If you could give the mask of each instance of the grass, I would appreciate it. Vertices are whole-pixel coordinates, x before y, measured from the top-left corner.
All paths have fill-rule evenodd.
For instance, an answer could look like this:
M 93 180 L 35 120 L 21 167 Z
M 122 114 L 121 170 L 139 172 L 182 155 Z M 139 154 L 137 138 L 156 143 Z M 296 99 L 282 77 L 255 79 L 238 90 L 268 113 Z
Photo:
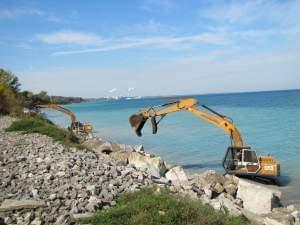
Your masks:
M 94 225 L 239 225 L 248 224 L 247 220 L 242 217 L 236 217 L 230 216 L 225 213 L 220 211 L 216 211 L 208 205 L 204 205 L 198 200 L 193 200 L 189 198 L 172 194 L 165 190 L 158 192 L 153 189 L 148 188 L 137 192 L 124 194 L 119 197 L 116 207 L 111 208 L 107 210 L 103 210 L 98 212 L 89 220 L 81 222 L 90 223 Z
M 72 147 L 76 147 L 81 149 L 84 148 L 79 142 L 78 138 L 70 131 L 58 127 L 50 121 L 40 116 L 37 116 L 33 117 L 23 117 L 19 120 L 13 122 L 10 127 L 6 128 L 6 131 L 9 132 L 16 131 L 20 131 L 24 133 L 39 133 L 53 138 L 53 140 L 61 143 L 67 146 Z

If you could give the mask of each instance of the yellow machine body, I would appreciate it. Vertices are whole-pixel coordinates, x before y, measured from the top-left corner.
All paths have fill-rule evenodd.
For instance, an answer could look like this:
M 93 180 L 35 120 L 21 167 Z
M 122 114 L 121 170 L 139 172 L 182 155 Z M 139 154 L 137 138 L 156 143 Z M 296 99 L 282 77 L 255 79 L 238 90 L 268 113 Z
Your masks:
M 142 130 L 147 120 L 151 118 L 153 134 L 156 134 L 158 124 L 167 114 L 185 110 L 204 120 L 221 128 L 230 136 L 232 144 L 227 150 L 223 162 L 223 166 L 227 173 L 246 176 L 256 176 L 274 178 L 280 175 L 280 163 L 270 156 L 264 156 L 256 157 L 256 151 L 245 145 L 244 144 L 243 139 L 238 129 L 230 118 L 219 113 L 204 105 L 201 105 L 202 109 L 195 107 L 198 103 L 196 99 L 192 98 L 188 98 L 186 99 L 181 99 L 177 101 L 158 106 L 150 107 L 141 111 L 137 114 L 132 115 L 129 119 L 130 124 L 138 136 L 142 136 Z M 156 120 L 158 116 L 159 121 Z
M 70 128 L 74 133 L 78 134 L 82 133 L 86 133 L 87 134 L 92 133 L 93 129 L 92 125 L 90 124 L 84 124 L 78 121 L 74 113 L 67 109 L 63 107 L 56 104 L 51 103 L 49 104 L 45 104 L 37 105 L 38 108 L 42 108 L 53 109 L 57 111 L 63 112 L 71 118 L 71 123 Z

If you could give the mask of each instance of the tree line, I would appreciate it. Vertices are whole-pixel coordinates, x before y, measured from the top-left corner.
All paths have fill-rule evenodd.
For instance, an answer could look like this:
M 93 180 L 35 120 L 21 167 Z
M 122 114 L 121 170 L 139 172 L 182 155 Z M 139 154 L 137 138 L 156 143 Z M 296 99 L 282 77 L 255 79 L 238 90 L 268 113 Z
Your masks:
M 15 115 L 22 114 L 24 108 L 30 109 L 34 108 L 39 104 L 46 104 L 50 103 L 61 104 L 78 103 L 84 101 L 84 99 L 77 97 L 50 96 L 44 90 L 36 94 L 30 91 L 21 91 L 20 88 L 21 85 L 17 76 L 11 72 L 7 70 L 0 68 L 0 114 L 8 114 Z

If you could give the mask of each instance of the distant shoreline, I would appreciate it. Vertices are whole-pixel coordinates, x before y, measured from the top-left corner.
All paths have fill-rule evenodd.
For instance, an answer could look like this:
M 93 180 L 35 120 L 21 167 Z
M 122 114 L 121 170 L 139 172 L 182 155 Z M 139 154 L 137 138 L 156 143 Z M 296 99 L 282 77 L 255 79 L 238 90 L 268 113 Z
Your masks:
M 201 93 L 183 94 L 167 95 L 147 96 L 121 96 L 109 97 L 89 98 L 81 98 L 84 100 L 76 103 L 86 102 L 103 101 L 107 101 L 126 100 L 135 100 L 144 99 L 163 98 L 163 99 L 170 98 L 177 98 L 193 96 L 212 96 L 227 95 L 231 95 L 250 94 L 269 93 L 280 92 L 289 92 L 300 91 L 300 89 L 285 89 L 283 90 L 271 90 L 253 91 L 233 92 L 223 92 L 217 93 L 219 92 L 213 93 Z

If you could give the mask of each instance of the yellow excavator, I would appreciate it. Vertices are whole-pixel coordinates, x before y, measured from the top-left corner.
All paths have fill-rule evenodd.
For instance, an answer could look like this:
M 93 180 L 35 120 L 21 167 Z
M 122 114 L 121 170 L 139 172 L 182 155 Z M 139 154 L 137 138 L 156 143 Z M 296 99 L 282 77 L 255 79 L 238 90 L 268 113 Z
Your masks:
M 256 151 L 245 145 L 241 135 L 237 128 L 229 117 L 223 115 L 217 112 L 205 105 L 198 105 L 201 107 L 195 107 L 198 103 L 196 99 L 192 98 L 184 99 L 158 106 L 150 107 L 141 111 L 137 114 L 132 115 L 129 119 L 130 124 L 138 136 L 142 136 L 142 130 L 146 122 L 149 118 L 151 119 L 153 135 L 157 133 L 157 128 L 159 123 L 167 114 L 184 110 L 188 111 L 196 116 L 221 128 L 230 135 L 231 145 L 228 147 L 222 163 L 226 173 L 240 176 L 265 178 L 275 180 L 280 174 L 280 163 L 270 156 L 261 156 L 257 157 Z
M 37 108 L 41 108 L 52 109 L 62 112 L 69 116 L 71 119 L 71 124 L 69 128 L 76 134 L 91 134 L 93 130 L 93 128 L 91 124 L 84 124 L 78 121 L 75 115 L 71 111 L 56 104 L 51 103 L 49 104 L 45 104 L 37 105 Z

